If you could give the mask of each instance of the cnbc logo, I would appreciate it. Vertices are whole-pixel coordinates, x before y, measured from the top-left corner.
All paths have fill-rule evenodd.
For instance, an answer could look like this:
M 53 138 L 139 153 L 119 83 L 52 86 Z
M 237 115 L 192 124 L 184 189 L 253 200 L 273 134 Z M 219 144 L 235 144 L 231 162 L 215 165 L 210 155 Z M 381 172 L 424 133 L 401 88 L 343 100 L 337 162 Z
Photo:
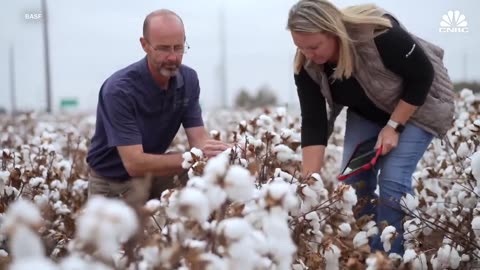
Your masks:
M 460 12 L 460 11 L 457 10 L 453 11 L 451 10 L 442 16 L 442 19 L 440 23 L 439 32 L 445 32 L 443 33 L 454 32 L 458 32 L 465 33 L 469 32 L 468 25 L 465 15 Z

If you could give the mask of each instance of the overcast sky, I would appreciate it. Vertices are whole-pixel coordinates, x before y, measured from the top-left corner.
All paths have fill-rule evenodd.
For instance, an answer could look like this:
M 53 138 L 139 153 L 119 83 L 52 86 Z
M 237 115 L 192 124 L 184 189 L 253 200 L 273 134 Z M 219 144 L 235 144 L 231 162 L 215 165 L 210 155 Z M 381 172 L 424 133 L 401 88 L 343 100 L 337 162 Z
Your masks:
M 221 105 L 220 91 L 227 91 L 229 104 L 233 104 L 237 89 L 244 87 L 253 91 L 266 84 L 276 90 L 280 102 L 296 105 L 297 99 L 292 74 L 292 57 L 295 49 L 289 33 L 285 28 L 288 10 L 297 0 L 227 0 L 203 1 L 181 0 L 157 1 L 148 0 L 128 1 L 106 0 L 47 0 L 49 17 L 51 72 L 54 110 L 58 110 L 61 98 L 78 98 L 80 109 L 92 111 L 96 108 L 98 91 L 104 80 L 115 71 L 144 57 L 139 41 L 145 15 L 156 9 L 168 8 L 178 13 L 184 20 L 190 49 L 183 62 L 198 71 L 202 90 L 201 103 L 204 108 L 212 108 Z M 395 14 L 410 31 L 444 48 L 445 52 L 445 63 L 453 80 L 480 80 L 480 72 L 477 66 L 480 61 L 480 15 L 480 2 L 473 0 L 407 0 L 401 1 L 373 0 L 373 2 Z M 25 20 L 25 13 L 42 13 L 40 0 L 0 1 L 0 106 L 10 110 L 9 55 L 10 44 L 14 49 L 17 108 L 45 110 L 45 83 L 42 32 L 42 20 Z M 449 10 L 458 10 L 466 16 L 469 33 L 439 33 L 441 17 Z M 219 16 L 222 6 L 226 16 L 227 64 L 227 89 L 220 89 L 219 76 L 220 53 Z M 357 0 L 334 0 L 339 7 L 368 2 Z

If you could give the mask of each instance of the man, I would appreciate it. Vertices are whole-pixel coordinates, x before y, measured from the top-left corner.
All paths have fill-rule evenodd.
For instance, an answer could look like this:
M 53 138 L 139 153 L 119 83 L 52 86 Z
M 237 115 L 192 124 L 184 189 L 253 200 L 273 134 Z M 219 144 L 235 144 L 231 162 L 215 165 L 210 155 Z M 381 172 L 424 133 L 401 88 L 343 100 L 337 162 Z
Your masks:
M 100 90 L 98 103 L 96 128 L 87 157 L 87 161 L 90 167 L 89 182 L 89 195 L 98 194 L 111 197 L 121 197 L 133 204 L 142 204 L 153 196 L 159 196 L 164 189 L 172 186 L 173 176 L 182 173 L 182 153 L 164 154 L 179 129 L 180 125 L 184 127 L 190 146 L 202 149 L 207 157 L 215 156 L 231 146 L 225 143 L 209 139 L 203 124 L 199 102 L 199 83 L 196 72 L 182 63 L 183 54 L 188 50 L 183 22 L 177 14 L 168 10 L 159 10 L 149 14 L 145 19 L 143 27 L 143 36 L 139 40 L 147 57 L 116 72 L 105 81 Z

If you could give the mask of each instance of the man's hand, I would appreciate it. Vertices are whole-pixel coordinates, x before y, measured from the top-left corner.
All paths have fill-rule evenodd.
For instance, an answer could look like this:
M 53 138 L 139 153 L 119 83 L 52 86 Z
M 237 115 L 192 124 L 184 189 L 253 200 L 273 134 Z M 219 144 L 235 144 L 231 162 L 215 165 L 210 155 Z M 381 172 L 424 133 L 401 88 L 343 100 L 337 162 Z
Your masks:
M 212 140 L 208 139 L 210 140 L 206 140 L 204 145 L 201 150 L 207 158 L 213 157 L 223 152 L 229 148 L 233 147 L 233 145 L 220 141 L 216 140 Z
M 382 144 L 382 153 L 380 154 L 384 155 L 388 154 L 393 148 L 397 147 L 399 139 L 399 135 L 393 128 L 389 126 L 385 126 L 381 131 L 378 136 L 377 141 L 375 148 L 376 149 L 378 149 Z

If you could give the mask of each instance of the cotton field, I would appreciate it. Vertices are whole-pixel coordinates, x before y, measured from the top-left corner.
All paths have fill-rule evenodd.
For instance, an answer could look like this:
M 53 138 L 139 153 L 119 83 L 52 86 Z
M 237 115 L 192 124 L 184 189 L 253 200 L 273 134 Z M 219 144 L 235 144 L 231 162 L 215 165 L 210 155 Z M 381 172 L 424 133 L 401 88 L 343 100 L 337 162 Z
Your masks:
M 89 115 L 47 115 L 25 114 L 12 118 L 2 115 L 0 139 L 1 162 L 0 177 L 0 268 L 21 269 L 213 269 L 466 269 L 480 266 L 480 97 L 465 89 L 458 96 L 455 124 L 444 141 L 434 140 L 414 175 L 414 195 L 405 195 L 402 205 L 409 216 L 404 223 L 406 253 L 402 256 L 395 254 L 369 253 L 368 238 L 380 233 L 386 251 L 397 234 L 393 226 L 378 227 L 367 217 L 355 220 L 353 216 L 357 199 L 353 188 L 336 181 L 341 159 L 344 128 L 339 120 L 327 150 L 326 165 L 321 174 L 314 174 L 307 178 L 301 177 L 300 119 L 298 114 L 281 107 L 255 111 L 223 111 L 204 115 L 211 137 L 234 143 L 235 147 L 208 161 L 197 148 L 184 153 L 183 167 L 188 170 L 189 180 L 186 185 L 165 191 L 160 198 L 148 201 L 142 208 L 133 208 L 122 201 L 99 197 L 87 199 L 87 169 L 85 158 L 96 119 Z M 188 144 L 184 135 L 180 133 L 170 148 L 175 151 L 187 151 Z

